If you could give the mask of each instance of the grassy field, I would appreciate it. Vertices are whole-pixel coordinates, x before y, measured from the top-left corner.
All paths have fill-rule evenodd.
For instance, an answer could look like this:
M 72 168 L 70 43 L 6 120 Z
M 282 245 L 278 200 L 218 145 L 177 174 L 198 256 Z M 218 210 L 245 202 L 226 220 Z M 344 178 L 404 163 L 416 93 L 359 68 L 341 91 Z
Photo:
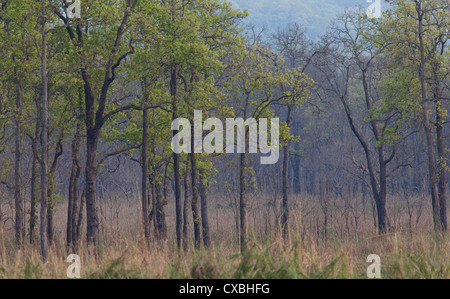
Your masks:
M 232 203 L 226 205 L 227 198 L 210 199 L 210 219 L 212 246 L 198 250 L 177 251 L 175 243 L 173 206 L 169 205 L 167 209 L 168 240 L 158 243 L 153 241 L 149 249 L 145 244 L 141 230 L 139 200 L 124 201 L 116 200 L 103 201 L 101 205 L 102 222 L 100 252 L 93 255 L 83 244 L 78 252 L 69 252 L 64 246 L 65 214 L 65 204 L 59 204 L 55 220 L 56 240 L 52 247 L 49 260 L 43 265 L 40 257 L 38 241 L 33 244 L 27 244 L 18 249 L 14 244 L 12 228 L 8 220 L 0 233 L 0 278 L 67 278 L 66 272 L 69 265 L 65 260 L 69 254 L 77 253 L 81 260 L 81 278 L 273 278 L 277 279 L 318 278 L 367 278 L 366 271 L 370 264 L 366 260 L 369 254 L 378 254 L 381 259 L 381 278 L 450 278 L 450 245 L 448 236 L 436 236 L 433 232 L 429 210 L 425 207 L 412 209 L 399 199 L 390 204 L 391 233 L 378 237 L 374 225 L 373 211 L 369 204 L 352 204 L 333 197 L 327 204 L 307 196 L 299 196 L 293 201 L 290 226 L 290 243 L 284 244 L 277 224 L 277 203 L 267 198 L 253 198 L 249 213 L 250 236 L 248 253 L 240 255 L 236 234 L 235 210 Z M 192 241 L 192 228 L 188 240 Z M 9 210 L 6 205 L 2 211 Z

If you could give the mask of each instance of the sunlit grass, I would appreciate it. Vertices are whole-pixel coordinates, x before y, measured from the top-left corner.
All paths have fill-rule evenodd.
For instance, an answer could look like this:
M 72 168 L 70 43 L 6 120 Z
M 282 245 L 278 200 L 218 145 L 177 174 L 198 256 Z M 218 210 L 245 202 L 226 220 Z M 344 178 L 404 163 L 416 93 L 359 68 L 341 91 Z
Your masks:
M 378 254 L 381 259 L 381 277 L 397 279 L 412 278 L 427 279 L 450 279 L 450 245 L 448 236 L 436 236 L 433 232 L 430 219 L 426 217 L 429 211 L 424 211 L 424 215 L 415 225 L 413 231 L 409 230 L 408 220 L 402 212 L 391 207 L 391 218 L 396 213 L 392 231 L 383 236 L 377 236 L 370 209 L 360 217 L 357 231 L 350 216 L 346 221 L 344 211 L 336 203 L 329 216 L 329 226 L 325 235 L 322 213 L 312 200 L 302 199 L 291 211 L 290 242 L 282 241 L 280 230 L 267 206 L 255 203 L 249 213 L 249 235 L 248 251 L 244 254 L 240 253 L 237 241 L 236 227 L 231 208 L 211 209 L 210 216 L 212 247 L 194 251 L 191 226 L 187 251 L 177 249 L 174 237 L 173 206 L 167 207 L 168 240 L 160 242 L 152 240 L 148 249 L 141 230 L 139 203 L 124 205 L 115 213 L 108 213 L 114 203 L 104 203 L 102 216 L 101 243 L 97 251 L 88 250 L 82 241 L 79 252 L 73 252 L 64 246 L 64 206 L 60 208 L 56 218 L 57 238 L 51 247 L 48 262 L 42 263 L 38 242 L 17 247 L 12 236 L 12 228 L 5 228 L 5 232 L 0 232 L 0 278 L 32 279 L 37 278 L 67 278 L 67 256 L 72 253 L 79 254 L 81 261 L 81 279 L 155 278 L 164 279 L 301 279 L 367 279 L 366 271 L 369 265 L 366 261 L 368 254 Z

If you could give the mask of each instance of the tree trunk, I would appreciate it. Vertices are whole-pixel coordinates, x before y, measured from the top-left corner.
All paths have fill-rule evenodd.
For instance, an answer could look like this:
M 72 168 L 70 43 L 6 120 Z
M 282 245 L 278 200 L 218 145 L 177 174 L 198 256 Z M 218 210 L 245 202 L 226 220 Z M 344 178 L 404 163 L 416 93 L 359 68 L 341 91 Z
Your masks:
M 143 113 L 143 125 L 142 148 L 142 158 L 141 156 L 142 162 L 142 209 L 143 217 L 144 233 L 147 244 L 149 246 L 150 238 L 150 228 L 148 200 L 147 188 L 148 172 L 148 154 L 147 156 L 149 136 L 148 131 L 148 110 L 144 108 Z
M 282 214 L 281 225 L 283 238 L 284 242 L 289 240 L 289 230 L 288 226 L 289 212 L 289 141 L 287 141 L 284 147 L 284 157 L 283 164 L 282 183 L 283 192 L 282 209 Z M 293 107 L 289 105 L 288 110 L 287 123 L 287 127 L 289 130 L 291 124 Z
M 380 234 L 385 234 L 388 230 L 388 223 L 386 205 L 387 187 L 386 166 L 384 165 L 383 147 L 381 147 L 377 150 L 379 150 L 380 171 L 379 176 L 379 187 L 378 194 L 376 202 L 377 213 L 378 223 L 378 230 Z
M 436 232 L 441 230 L 439 219 L 439 211 L 438 190 L 436 176 L 435 162 L 434 145 L 431 124 L 430 125 L 428 102 L 426 74 L 426 70 L 425 47 L 423 39 L 423 17 L 424 13 L 421 6 L 421 1 L 416 1 L 416 9 L 418 17 L 418 29 L 419 41 L 420 61 L 419 76 L 421 84 L 421 93 L 423 120 L 423 126 L 426 137 L 428 173 L 431 192 L 433 217 L 434 228 Z
M 166 224 L 164 208 L 166 200 L 166 195 L 164 192 L 164 198 L 161 192 L 161 189 L 159 185 L 155 185 L 156 189 L 156 213 L 157 235 L 158 239 L 161 240 L 166 239 Z
M 78 200 L 78 182 L 80 177 L 81 171 L 80 162 L 78 157 L 79 153 L 81 137 L 80 132 L 81 128 L 81 124 L 77 124 L 76 132 L 73 139 L 72 144 L 71 152 L 72 158 L 72 164 L 70 177 L 69 182 L 69 194 L 68 205 L 67 228 L 67 247 L 77 248 L 78 236 L 76 231 L 78 212 L 77 202 Z
M 149 174 L 148 180 L 149 180 L 150 191 L 151 197 L 151 203 L 149 198 L 148 203 L 149 207 L 151 204 L 152 208 L 148 216 L 150 222 L 153 222 L 154 230 L 154 236 L 157 237 L 158 227 L 157 229 L 156 212 L 156 188 L 152 174 Z
M 342 103 L 351 129 L 354 135 L 356 136 L 364 151 L 365 159 L 367 164 L 367 168 L 370 180 L 370 185 L 376 206 L 378 221 L 378 230 L 380 234 L 384 234 L 386 231 L 386 223 L 385 197 L 385 193 L 380 195 L 379 183 L 376 178 L 375 171 L 371 157 L 370 151 L 368 145 L 356 128 L 353 120 L 349 105 L 344 98 L 340 98 Z M 385 163 L 385 161 L 382 161 L 382 155 L 379 155 L 380 174 L 380 178 L 386 179 L 386 173 L 381 169 Z M 372 125 L 373 132 L 376 136 L 376 126 Z M 383 152 L 383 148 L 379 148 L 378 152 Z M 347 195 L 350 196 L 350 190 Z
M 87 144 L 86 167 L 85 171 L 86 183 L 86 188 L 85 192 L 86 198 L 87 231 L 87 243 L 92 244 L 97 247 L 99 240 L 99 227 L 98 204 L 96 196 L 97 163 L 96 158 L 99 134 L 99 130 L 94 128 L 95 129 L 87 127 Z
M 5 243 L 4 242 L 3 223 L 3 219 L 2 204 L 2 184 L 0 181 L 0 243 L 1 249 L 3 246 L 1 244 Z M 2 258 L 1 254 L 0 253 L 0 258 Z
M 187 251 L 188 245 L 188 214 L 189 194 L 189 184 L 188 180 L 189 174 L 189 161 L 187 161 L 186 169 L 186 173 L 184 179 L 184 193 L 183 214 L 183 249 Z
M 447 212 L 447 164 L 445 154 L 446 151 L 444 143 L 444 129 L 443 125 L 444 121 L 443 112 L 441 108 L 436 108 L 440 111 L 437 111 L 438 115 L 437 120 L 437 141 L 438 145 L 437 149 L 438 157 L 438 179 L 439 181 L 438 186 L 440 222 L 440 226 L 443 231 L 448 231 Z
M 16 86 L 16 99 L 15 134 L 15 142 L 14 175 L 15 187 L 14 191 L 15 209 L 15 241 L 17 245 L 21 245 L 23 241 L 23 213 L 22 184 L 22 176 L 21 172 L 22 166 L 22 144 L 23 132 L 22 115 L 23 93 L 23 87 L 21 81 L 17 79 Z
M 300 194 L 301 192 L 300 170 L 300 156 L 298 155 L 294 155 L 292 158 L 293 178 L 293 192 L 296 194 Z
M 175 197 L 176 219 L 176 230 L 177 246 L 179 250 L 182 245 L 182 218 L 181 195 L 181 191 L 180 168 L 180 155 L 174 152 L 173 157 Z M 176 120 L 178 117 L 178 108 L 177 89 L 178 73 L 177 68 L 178 67 L 174 66 L 171 73 L 170 89 L 172 98 L 172 104 L 173 114 L 172 121 Z M 173 137 L 177 135 L 179 131 L 173 130 Z
M 190 154 L 191 162 L 191 173 L 192 195 L 192 199 L 191 204 L 193 220 L 194 230 L 194 244 L 196 249 L 200 249 L 201 239 L 201 231 L 200 224 L 201 226 L 201 221 L 198 208 L 198 181 L 196 161 L 196 155 L 194 152 L 194 144 L 193 135 L 194 137 L 193 130 L 192 126 L 192 139 L 191 143 L 192 147 L 192 153 Z
M 29 238 L 30 244 L 34 243 L 35 235 L 35 227 L 37 222 L 36 209 L 37 200 L 36 196 L 37 191 L 36 188 L 38 173 L 37 165 L 38 163 L 38 142 L 40 129 L 40 125 L 41 119 L 39 111 L 41 106 L 36 102 L 36 110 L 38 115 L 36 118 L 35 130 L 35 134 L 32 140 L 32 153 L 33 157 L 32 160 L 31 179 L 30 183 L 31 187 L 30 194 L 30 219 Z
M 205 247 L 209 247 L 211 242 L 210 239 L 210 233 L 208 217 L 207 196 L 207 188 L 203 172 L 201 172 L 200 175 L 200 180 L 199 184 L 200 188 L 201 208 L 202 231 L 203 243 Z
M 53 160 L 52 165 L 49 172 L 48 192 L 47 217 L 47 223 L 48 245 L 52 245 L 54 238 L 54 233 L 53 216 L 55 209 L 55 203 L 53 199 L 54 183 L 54 178 L 58 163 L 59 158 L 63 153 L 63 147 L 62 143 L 63 139 L 63 131 L 61 131 L 57 144 L 55 151 Z
M 239 200 L 240 222 L 240 244 L 241 254 L 245 253 L 247 249 L 247 202 L 246 193 L 247 189 L 246 172 L 246 154 L 241 152 L 240 157 L 240 164 L 239 177 L 240 187 Z
M 436 133 L 437 139 L 438 169 L 437 173 L 438 177 L 438 190 L 440 213 L 440 226 L 443 231 L 448 231 L 447 214 L 447 163 L 445 155 L 446 149 L 444 143 L 444 126 L 446 115 L 446 111 L 442 107 L 441 94 L 439 86 L 438 71 L 439 66 L 436 62 L 433 69 L 434 79 L 434 93 L 436 113 Z
M 74 226 L 74 230 L 76 227 L 75 233 L 76 231 L 76 236 L 73 238 L 75 246 L 77 246 L 79 241 L 81 237 L 81 232 L 83 220 L 83 213 L 86 202 L 86 192 L 84 188 L 80 200 L 80 206 L 78 210 L 78 218 L 76 226 Z
M 73 162 L 72 165 L 71 172 L 69 180 L 68 202 L 67 214 L 66 235 L 66 248 L 68 249 L 72 246 L 73 224 L 74 213 L 73 204 L 74 202 L 73 189 L 75 174 L 76 171 L 74 167 Z
M 48 110 L 48 83 L 46 63 L 47 49 L 46 30 L 45 26 L 46 22 L 46 18 L 44 17 L 45 11 L 45 2 L 42 0 L 41 7 L 41 13 L 43 14 L 41 27 L 42 43 L 41 68 L 42 86 L 42 101 L 41 146 L 41 200 L 40 223 L 41 252 L 44 263 L 48 257 L 47 227 L 47 211 L 48 189 Z
M 377 211 L 378 229 L 379 234 L 386 234 L 388 227 L 386 206 L 387 186 L 387 164 L 392 160 L 393 156 L 386 160 L 385 159 L 385 145 L 376 145 L 378 153 L 379 177 L 378 182 L 376 182 L 374 169 L 373 169 L 368 147 L 364 145 L 366 156 L 366 160 L 368 164 L 371 186 L 374 196 Z M 362 69 L 362 79 L 367 111 L 371 112 L 372 108 L 370 100 L 370 93 L 367 78 L 367 69 Z M 377 124 L 372 118 L 370 121 L 372 131 L 377 143 L 380 139 L 380 133 Z M 395 150 L 391 153 L 395 156 Z

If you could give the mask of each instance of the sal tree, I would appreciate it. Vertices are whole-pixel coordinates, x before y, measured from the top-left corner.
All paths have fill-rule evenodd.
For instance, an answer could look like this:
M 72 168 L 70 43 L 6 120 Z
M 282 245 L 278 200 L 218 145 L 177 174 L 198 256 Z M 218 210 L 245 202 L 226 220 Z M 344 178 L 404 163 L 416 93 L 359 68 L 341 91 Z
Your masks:
M 154 17 L 160 21 L 158 31 L 162 49 L 160 53 L 163 58 L 163 62 L 171 104 L 172 120 L 182 117 L 193 118 L 193 107 L 214 107 L 215 82 L 220 77 L 226 66 L 222 60 L 225 52 L 235 44 L 240 43 L 237 27 L 239 20 L 246 15 L 239 11 L 232 9 L 231 4 L 222 1 L 208 0 L 196 1 L 192 0 L 188 1 L 171 0 L 157 2 L 159 9 Z M 177 248 L 182 246 L 182 229 L 183 223 L 182 219 L 181 176 L 181 158 L 179 153 L 173 153 L 173 171 L 175 195 Z M 196 245 L 198 246 L 200 241 L 201 223 L 197 203 L 197 177 L 194 163 L 192 174 L 194 195 L 192 205 Z M 173 136 L 177 135 L 179 131 L 173 130 Z M 195 163 L 195 153 L 190 158 Z
M 403 100 L 402 108 L 419 107 L 421 124 L 426 140 L 428 179 L 433 213 L 434 227 L 436 231 L 447 231 L 447 165 L 445 155 L 446 150 L 444 146 L 444 123 L 446 119 L 447 112 L 444 107 L 445 94 L 448 93 L 448 70 L 449 60 L 447 40 L 450 23 L 450 4 L 449 0 L 415 1 L 396 0 L 391 2 L 393 8 L 389 10 L 381 21 L 380 32 L 380 47 L 383 53 L 396 73 L 404 75 L 395 77 L 390 85 L 395 87 L 394 80 L 403 82 L 402 87 L 396 90 L 413 95 Z M 401 109 L 403 113 L 408 114 L 408 109 Z M 432 134 L 435 129 L 436 135 Z
M 99 219 L 98 202 L 96 196 L 96 183 L 98 171 L 97 158 L 99 140 L 102 129 L 107 121 L 117 113 L 130 108 L 126 105 L 118 107 L 108 105 L 112 100 L 111 90 L 115 82 L 124 60 L 134 52 L 132 33 L 131 17 L 134 13 L 138 0 L 126 1 L 116 1 L 114 5 L 103 1 L 89 0 L 82 2 L 80 16 L 82 18 L 69 18 L 67 10 L 68 6 L 66 2 L 55 8 L 54 12 L 66 28 L 68 42 L 76 49 L 76 57 L 79 67 L 79 75 L 82 81 L 85 112 L 86 140 L 86 167 L 85 171 L 86 183 L 87 241 L 97 246 L 99 239 Z

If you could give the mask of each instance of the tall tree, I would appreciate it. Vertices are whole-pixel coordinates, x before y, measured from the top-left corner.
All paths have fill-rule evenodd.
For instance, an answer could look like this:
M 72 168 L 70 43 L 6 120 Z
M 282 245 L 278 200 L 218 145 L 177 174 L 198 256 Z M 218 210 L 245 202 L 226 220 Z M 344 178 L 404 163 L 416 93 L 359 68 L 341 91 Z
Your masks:
M 393 7 L 382 21 L 383 26 L 380 31 L 384 33 L 385 56 L 392 58 L 391 63 L 403 69 L 414 71 L 420 87 L 420 100 L 413 98 L 409 101 L 421 106 L 421 123 L 426 140 L 428 179 L 432 205 L 434 226 L 436 231 L 447 230 L 446 204 L 447 200 L 446 171 L 446 161 L 443 144 L 443 123 L 445 115 L 439 90 L 441 85 L 446 79 L 442 75 L 438 75 L 440 67 L 445 65 L 445 45 L 448 38 L 449 14 L 450 2 L 443 0 L 424 1 L 420 0 L 408 1 L 401 0 L 392 2 Z M 435 126 L 437 141 L 435 141 L 433 130 L 433 121 L 430 106 L 434 100 L 436 115 Z
M 38 30 L 33 30 L 39 27 L 34 17 L 29 17 L 29 15 L 34 16 L 36 11 L 40 10 L 36 3 L 26 1 L 20 2 L 2 1 L 0 12 L 2 24 L 2 42 L 6 44 L 2 48 L 3 53 L 10 57 L 3 71 L 7 81 L 13 83 L 14 97 L 14 128 L 15 132 L 14 137 L 14 183 L 15 217 L 14 222 L 16 243 L 21 245 L 25 237 L 25 224 L 23 185 L 23 164 L 22 162 L 24 126 L 24 114 L 25 108 L 28 103 L 28 92 L 32 82 L 32 77 L 28 75 L 33 72 L 33 66 L 37 62 L 35 50 L 39 39 L 39 35 Z
M 41 19 L 40 23 L 41 27 L 41 32 L 42 44 L 40 56 L 41 60 L 42 97 L 42 101 L 41 105 L 42 109 L 41 116 L 41 199 L 40 222 L 40 228 L 41 250 L 43 260 L 46 261 L 48 257 L 48 229 L 47 231 L 48 219 L 48 190 L 49 186 L 48 179 L 48 126 L 49 111 L 48 90 L 47 63 L 47 30 L 46 26 L 47 20 L 47 16 L 45 1 L 41 1 Z
M 223 65 L 220 59 L 226 51 L 227 46 L 238 42 L 238 21 L 246 15 L 233 9 L 229 3 L 208 0 L 202 1 L 191 0 L 185 1 L 173 0 L 169 1 L 161 1 L 162 14 L 157 17 L 161 19 L 160 32 L 165 42 L 166 56 L 165 66 L 169 77 L 169 90 L 172 103 L 171 108 L 173 121 L 184 116 L 192 120 L 194 108 L 206 108 L 201 105 L 207 103 L 209 108 L 212 100 L 207 98 L 212 95 L 214 76 L 219 77 L 223 70 Z M 182 215 L 181 192 L 181 157 L 179 153 L 173 152 L 173 166 L 176 212 L 176 227 L 178 248 L 182 245 Z M 193 189 L 198 188 L 196 164 L 192 164 L 197 160 L 197 152 L 192 152 L 190 158 L 191 162 L 191 169 L 193 197 L 191 204 L 194 214 L 194 225 L 197 248 L 200 240 L 201 222 L 197 203 L 198 193 Z M 173 130 L 173 137 L 179 134 L 179 130 Z
M 239 137 L 236 143 L 239 156 L 239 234 L 241 254 L 247 252 L 248 233 L 247 210 L 248 200 L 247 196 L 249 180 L 249 175 L 253 173 L 253 169 L 249 167 L 249 156 L 246 150 L 248 148 L 251 153 L 256 153 L 259 149 L 254 149 L 250 145 L 255 143 L 254 136 L 250 136 L 249 132 L 254 130 L 257 125 L 257 121 L 262 118 L 269 118 L 273 115 L 271 109 L 272 105 L 277 104 L 281 104 L 289 98 L 293 99 L 289 91 L 284 92 L 280 92 L 279 88 L 287 77 L 281 70 L 276 67 L 274 55 L 270 50 L 259 43 L 259 34 L 254 34 L 248 41 L 245 51 L 236 52 L 236 55 L 231 58 L 234 72 L 229 81 L 226 85 L 229 91 L 231 97 L 230 102 L 234 109 L 234 114 L 244 119 L 242 131 L 239 131 L 239 124 L 235 122 L 234 124 L 227 124 L 227 132 L 228 130 L 228 125 L 238 126 L 238 130 L 237 134 Z M 279 131 L 284 128 L 283 132 L 278 133 L 282 136 L 288 136 L 285 124 L 279 127 L 276 123 L 272 123 L 271 132 L 272 140 L 278 142 L 277 137 L 272 134 Z M 227 144 L 227 153 L 234 151 L 234 145 Z M 278 148 L 280 145 L 276 143 L 270 146 Z M 302 84 L 299 84 L 299 89 L 303 90 Z M 296 93 L 295 97 L 299 95 Z
M 126 105 L 115 109 L 108 106 L 109 93 L 112 85 L 117 77 L 117 73 L 123 61 L 130 55 L 134 53 L 133 40 L 129 33 L 131 27 L 129 23 L 130 18 L 139 0 L 121 1 L 114 6 L 96 1 L 83 1 L 81 13 L 82 18 L 70 19 L 67 13 L 68 6 L 55 7 L 54 12 L 64 24 L 69 38 L 73 45 L 77 49 L 78 59 L 80 66 L 80 75 L 83 83 L 85 108 L 86 141 L 86 164 L 85 168 L 86 188 L 87 234 L 87 242 L 98 246 L 99 238 L 99 227 L 100 223 L 96 190 L 96 183 L 98 172 L 97 156 L 100 134 L 105 123 L 116 114 L 130 108 Z M 99 50 L 102 54 L 102 60 L 95 63 L 91 62 L 98 57 Z M 103 72 L 103 79 L 99 78 L 97 71 Z M 108 18 L 112 13 L 118 18 Z M 103 40 L 97 40 L 102 35 Z M 96 22 L 97 26 L 91 25 Z
M 365 37 L 365 33 L 374 31 L 370 21 L 361 10 L 348 10 L 339 18 L 338 22 L 324 39 L 324 49 L 315 64 L 323 73 L 324 84 L 320 87 L 325 95 L 333 97 L 340 101 L 352 133 L 357 140 L 363 152 L 364 158 L 363 168 L 369 178 L 369 183 L 375 203 L 378 223 L 378 232 L 382 234 L 386 233 L 389 225 L 386 205 L 388 177 L 397 169 L 406 163 L 401 162 L 392 163 L 396 158 L 398 144 L 402 139 L 401 135 L 395 142 L 385 142 L 389 137 L 390 129 L 395 128 L 395 113 L 391 110 L 386 110 L 383 116 L 374 112 L 383 100 L 376 92 L 376 88 L 381 85 L 380 81 L 383 73 L 383 60 L 377 54 L 374 42 Z M 363 113 L 368 119 L 362 121 L 354 109 L 358 109 L 354 99 L 359 97 L 353 93 L 354 88 L 360 88 L 363 95 L 360 99 L 360 105 L 364 108 Z M 364 126 L 366 122 L 370 127 L 370 136 L 364 132 Z

